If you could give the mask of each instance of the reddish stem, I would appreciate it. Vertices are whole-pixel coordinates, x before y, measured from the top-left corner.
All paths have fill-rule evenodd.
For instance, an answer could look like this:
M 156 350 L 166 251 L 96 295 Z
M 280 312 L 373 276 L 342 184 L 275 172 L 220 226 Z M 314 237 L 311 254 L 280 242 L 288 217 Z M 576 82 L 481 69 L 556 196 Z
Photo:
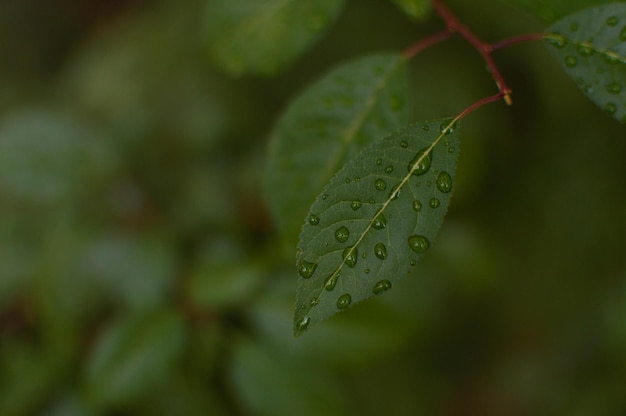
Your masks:
M 469 114 L 479 108 L 485 105 L 499 100 L 505 98 L 506 100 L 506 93 L 503 91 L 501 91 L 496 94 L 482 99 L 472 104 L 466 108 L 462 111 L 455 117 L 454 122 L 456 122 L 462 119 Z
M 520 43 L 530 41 L 535 41 L 544 39 L 547 36 L 544 34 L 535 33 L 531 34 L 525 34 L 505 39 L 499 42 L 495 43 L 491 45 L 491 51 L 496 51 L 504 48 L 510 46 Z
M 452 36 L 453 32 L 447 29 L 446 29 L 419 41 L 412 45 L 404 51 L 403 56 L 406 59 L 410 59 L 418 53 L 427 48 L 443 41 L 447 39 Z
M 481 55 L 485 61 L 499 90 L 504 94 L 503 98 L 508 105 L 513 104 L 510 95 L 512 91 L 508 86 L 491 56 L 493 50 L 493 46 L 483 41 L 471 31 L 468 27 L 461 23 L 453 13 L 444 5 L 442 0 L 433 0 L 432 4 L 434 8 L 444 21 L 449 31 L 453 32 L 457 32 L 467 40 Z

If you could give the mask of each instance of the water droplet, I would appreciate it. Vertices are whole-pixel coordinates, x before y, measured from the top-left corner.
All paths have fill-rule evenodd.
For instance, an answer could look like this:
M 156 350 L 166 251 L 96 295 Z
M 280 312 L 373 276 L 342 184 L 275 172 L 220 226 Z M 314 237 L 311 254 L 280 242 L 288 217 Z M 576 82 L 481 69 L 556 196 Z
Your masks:
M 329 197 L 327 196 L 329 195 L 325 194 L 323 195 L 322 196 L 322 200 L 325 200 Z
M 617 109 L 615 104 L 610 102 L 604 105 L 603 110 L 610 114 L 614 114 L 615 113 Z
M 382 158 L 378 158 L 375 163 L 377 164 L 375 165 L 381 165 L 382 163 Z
M 356 247 L 349 247 L 343 250 L 343 257 L 344 261 L 349 267 L 354 268 L 357 262 L 358 252 L 358 248 Z
M 448 193 L 452 190 L 453 182 L 451 176 L 447 172 L 443 171 L 441 171 L 438 176 L 436 181 L 437 187 L 442 193 Z
M 566 66 L 572 68 L 570 67 L 575 67 L 577 64 L 577 60 L 575 57 L 571 56 L 568 55 L 565 59 L 564 61 Z
M 375 204 L 375 200 L 372 198 L 371 198 L 367 201 L 371 204 Z
M 351 180 L 350 178 L 345 178 L 345 183 L 348 184 L 352 181 Z
M 394 200 L 398 198 L 400 196 L 401 192 L 400 185 L 395 185 L 389 194 L 389 199 Z
M 385 216 L 381 213 L 377 215 L 372 224 L 372 227 L 378 230 L 380 230 L 386 228 L 387 224 L 387 222 Z
M 338 272 L 337 274 L 330 275 L 326 280 L 324 286 L 325 290 L 330 291 L 332 291 L 335 287 L 337 283 L 339 276 Z
M 298 331 L 302 331 L 306 330 L 310 322 L 310 317 L 306 316 L 303 316 L 296 324 L 296 328 Z
M 591 46 L 583 44 L 582 44 L 577 47 L 577 51 L 580 56 L 584 57 L 588 57 L 594 54 L 594 50 Z M 575 61 L 573 65 L 568 65 L 567 60 L 566 58 L 566 65 L 570 66 L 574 66 L 576 63 Z
M 390 281 L 388 280 L 381 280 L 375 284 L 372 290 L 373 293 L 377 295 L 381 293 L 390 289 L 392 285 Z
M 573 31 L 577 31 L 578 29 L 578 24 L 576 23 L 571 23 L 570 26 L 570 30 Z
M 376 257 L 382 260 L 386 259 L 387 255 L 387 251 L 385 245 L 382 243 L 377 243 L 374 247 L 374 253 Z
M 446 134 L 446 135 L 451 134 L 454 130 L 454 126 L 449 126 L 448 128 L 448 123 L 442 123 L 440 126 L 440 132 Z
M 351 202 L 351 209 L 355 211 L 361 208 L 362 204 L 362 202 L 358 199 Z
M 455 151 L 455 147 L 451 146 L 448 148 L 448 152 L 450 153 L 454 153 Z
M 619 21 L 618 17 L 614 16 L 611 16 L 606 20 L 606 24 L 610 26 L 616 26 L 619 22 Z
M 342 243 L 346 242 L 348 240 L 349 236 L 349 231 L 346 226 L 342 226 L 335 231 L 335 236 L 336 240 Z
M 429 129 L 429 125 L 425 124 L 422 126 L 422 130 L 427 131 L 429 131 L 430 127 Z
M 400 142 L 400 146 L 403 148 L 407 148 L 408 146 L 408 142 L 407 142 L 403 140 L 401 141 Z
M 310 225 L 315 226 L 319 224 L 320 220 L 321 219 L 317 216 L 313 214 L 312 213 L 309 217 L 309 221 L 308 219 Z
M 401 98 L 397 96 L 393 95 L 389 97 L 389 105 L 393 112 L 394 111 L 398 111 L 403 108 L 403 104 Z
M 429 248 L 430 244 L 429 240 L 425 237 L 421 235 L 414 235 L 408 238 L 408 242 L 411 249 L 412 250 L 417 253 L 424 253 Z
M 422 203 L 420 201 L 416 200 L 414 200 L 413 203 L 413 208 L 416 212 L 420 212 L 422 208 Z
M 612 94 L 618 94 L 620 93 L 622 89 L 622 85 L 618 83 L 613 83 L 606 86 L 607 93 L 608 92 Z
M 566 44 L 566 40 L 562 37 L 552 37 L 545 40 L 552 45 L 557 48 L 563 48 Z
M 437 198 L 431 198 L 429 202 L 429 206 L 434 209 L 439 207 L 440 205 L 440 200 Z
M 371 273 L 370 272 L 370 270 L 371 269 L 368 268 L 364 269 L 364 273 L 367 274 Z
M 408 171 L 412 173 L 413 175 L 418 176 L 425 174 L 429 169 L 432 163 L 432 158 L 431 153 L 426 153 L 428 149 L 427 148 L 420 150 L 417 154 L 411 161 L 408 165 Z
M 619 62 L 619 60 L 618 56 L 617 56 L 612 53 L 606 53 L 604 56 L 605 61 L 610 64 L 615 64 Z M 626 41 L 626 30 L 624 30 L 624 39 L 621 40 Z M 621 39 L 621 34 L 620 37 Z
M 317 265 L 316 263 L 311 263 L 303 260 L 299 262 L 298 268 L 298 272 L 300 276 L 306 279 L 310 278 L 312 276 L 316 269 Z
M 391 165 L 390 165 L 385 168 L 385 173 L 389 174 L 393 172 L 394 167 Z
M 347 293 L 340 296 L 337 301 L 337 307 L 340 309 L 346 309 L 351 303 L 351 296 Z
M 411 260 L 410 263 L 411 266 L 415 266 L 417 264 L 416 260 Z
M 377 179 L 375 182 L 375 188 L 380 191 L 385 190 L 387 185 L 385 181 L 381 179 Z
M 621 30 L 619 35 L 619 39 L 626 42 L 626 26 L 624 26 Z

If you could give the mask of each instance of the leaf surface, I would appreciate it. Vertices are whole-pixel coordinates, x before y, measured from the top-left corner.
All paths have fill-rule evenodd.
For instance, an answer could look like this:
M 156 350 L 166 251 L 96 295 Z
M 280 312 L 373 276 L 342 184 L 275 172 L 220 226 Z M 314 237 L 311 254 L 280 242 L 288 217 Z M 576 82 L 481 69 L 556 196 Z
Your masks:
M 398 6 L 405 14 L 412 18 L 416 20 L 420 20 L 425 18 L 428 14 L 430 10 L 430 0 L 392 0 L 392 2 Z
M 224 69 L 234 75 L 250 74 L 271 75 L 282 69 L 303 53 L 324 34 L 341 12 L 345 0 L 211 0 L 208 7 L 206 25 L 209 50 L 215 61 Z
M 266 185 L 270 207 L 276 222 L 281 231 L 295 242 L 302 225 L 302 220 L 316 195 L 342 165 L 364 148 L 383 137 L 398 126 L 407 123 L 408 111 L 406 92 L 406 61 L 396 54 L 370 56 L 345 64 L 330 72 L 296 98 L 279 121 L 271 137 Z
M 578 11 L 587 7 L 596 6 L 602 4 L 611 3 L 612 0 L 501 0 L 507 3 L 513 4 L 526 10 L 546 22 L 553 22 L 567 15 Z
M 453 187 L 459 144 L 458 136 L 450 118 L 413 125 L 374 143 L 345 165 L 334 177 L 313 204 L 301 234 L 297 252 L 297 266 L 299 277 L 294 324 L 296 336 L 310 326 L 361 300 L 388 290 L 413 267 L 432 244 L 445 216 Z
M 551 50 L 560 62 L 565 71 L 577 84 L 583 93 L 602 109 L 622 123 L 626 123 L 626 3 L 615 3 L 608 5 L 587 9 L 563 18 L 549 27 L 547 40 L 552 46 Z

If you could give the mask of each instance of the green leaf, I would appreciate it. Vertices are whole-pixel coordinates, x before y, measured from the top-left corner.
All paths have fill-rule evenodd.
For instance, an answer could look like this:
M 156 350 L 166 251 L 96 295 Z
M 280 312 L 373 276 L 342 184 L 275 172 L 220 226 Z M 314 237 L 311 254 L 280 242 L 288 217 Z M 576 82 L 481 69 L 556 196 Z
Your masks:
M 602 4 L 610 3 L 614 0 L 502 0 L 508 3 L 510 3 L 522 8 L 533 14 L 542 20 L 548 22 L 553 22 L 567 15 L 578 11 L 587 7 L 596 6 Z
M 417 20 L 421 20 L 425 18 L 429 13 L 430 9 L 430 2 L 427 0 L 392 0 L 405 14 L 412 18 Z
M 343 65 L 329 73 L 295 99 L 279 122 L 271 138 L 266 186 L 270 207 L 276 222 L 281 231 L 295 241 L 302 225 L 302 220 L 315 196 L 342 165 L 364 148 L 383 137 L 399 125 L 405 124 L 409 118 L 406 94 L 406 62 L 400 55 L 390 54 L 365 57 Z
M 252 74 L 272 75 L 289 64 L 311 47 L 313 43 L 319 39 L 340 14 L 344 0 L 211 0 L 208 7 L 206 24 L 209 50 L 216 63 L 233 75 Z
M 574 79 L 581 90 L 597 105 L 622 123 L 626 123 L 626 4 L 614 4 L 592 8 L 568 16 L 549 27 L 547 41 L 553 46 L 552 51 L 559 60 L 567 74 Z
M 452 191 L 459 145 L 457 133 L 450 118 L 413 125 L 371 145 L 342 168 L 318 197 L 312 207 L 302 231 L 297 253 L 297 266 L 300 277 L 296 300 L 294 331 L 297 335 L 309 326 L 357 302 L 389 289 L 412 268 L 433 243 L 447 210 Z
M 101 405 L 106 404 L 111 405 L 127 403 L 161 384 L 171 371 L 175 360 L 182 352 L 184 337 L 183 322 L 179 316 L 169 311 L 162 311 L 148 316 L 138 318 L 132 317 L 117 323 L 108 329 L 99 340 L 87 364 L 87 372 L 86 376 L 88 396 L 92 404 Z

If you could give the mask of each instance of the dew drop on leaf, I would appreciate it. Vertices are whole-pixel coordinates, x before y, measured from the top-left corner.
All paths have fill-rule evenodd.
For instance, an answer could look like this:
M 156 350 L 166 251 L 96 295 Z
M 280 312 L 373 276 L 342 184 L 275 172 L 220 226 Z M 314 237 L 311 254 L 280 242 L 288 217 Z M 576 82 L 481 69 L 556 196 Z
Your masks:
M 400 186 L 399 185 L 395 185 L 389 194 L 389 198 L 390 200 L 394 200 L 398 198 L 400 196 L 401 192 Z
M 429 169 L 432 163 L 432 157 L 430 153 L 426 154 L 427 148 L 420 150 L 417 154 L 411 161 L 408 165 L 408 171 L 416 176 L 420 176 L 426 173 Z
M 342 243 L 346 242 L 348 240 L 349 236 L 349 231 L 346 226 L 342 226 L 335 231 L 335 236 L 336 240 Z
M 610 102 L 606 104 L 603 109 L 608 113 L 610 114 L 614 114 L 615 113 L 617 109 L 615 104 Z
M 332 275 L 327 278 L 325 282 L 324 287 L 327 291 L 332 291 L 335 287 L 337 283 L 339 276 L 338 272 L 337 274 Z
M 314 298 L 316 299 L 311 300 L 310 305 L 312 307 L 313 307 L 319 304 L 319 298 Z
M 390 289 L 392 285 L 390 281 L 388 280 L 381 280 L 375 284 L 372 290 L 373 293 L 377 295 Z
M 356 247 L 349 247 L 343 250 L 343 257 L 345 262 L 349 267 L 354 268 L 357 262 L 358 252 L 358 248 Z
M 584 57 L 588 57 L 594 54 L 594 50 L 592 47 L 587 45 L 582 44 L 577 47 L 577 51 L 580 56 Z M 576 62 L 575 57 L 573 63 L 568 63 L 568 61 L 569 56 L 565 61 L 567 66 L 572 67 L 576 65 Z
M 547 41 L 549 43 L 552 45 L 557 48 L 563 48 L 566 44 L 566 42 L 564 38 L 562 37 L 555 37 L 553 38 L 548 38 Z
M 375 165 L 381 165 L 382 163 L 382 158 L 378 158 L 375 163 L 377 164 Z
M 351 303 L 351 296 L 347 293 L 340 296 L 337 301 L 337 307 L 340 309 L 346 309 Z
M 355 211 L 357 211 L 362 206 L 362 202 L 358 199 L 351 202 L 351 209 Z
M 371 269 L 368 268 L 364 269 L 364 273 L 367 274 L 371 273 L 370 272 L 370 270 Z
M 320 220 L 321 219 L 317 216 L 313 214 L 312 213 L 309 217 L 309 224 L 315 226 L 319 224 Z
M 385 181 L 381 179 L 377 179 L 375 182 L 375 188 L 380 191 L 385 190 L 387 185 Z
M 404 141 L 400 141 L 400 146 L 403 148 L 407 148 L 408 146 L 408 142 L 407 142 L 403 140 Z
M 382 243 L 377 243 L 374 247 L 374 252 L 377 258 L 381 259 L 382 260 L 386 259 L 387 255 L 387 253 L 386 246 Z
M 310 322 L 310 317 L 306 316 L 304 316 L 297 322 L 296 327 L 298 331 L 301 331 L 306 330 Z
M 449 148 L 447 149 L 449 153 L 454 153 L 456 149 L 455 148 L 454 146 L 449 146 L 451 147 L 447 147 Z
M 611 16 L 606 20 L 606 24 L 610 26 L 616 26 L 619 22 L 619 20 L 617 16 Z
M 622 85 L 619 83 L 613 83 L 606 86 L 607 93 L 608 92 L 612 94 L 618 94 L 620 93 L 622 89 Z
M 429 206 L 434 209 L 439 207 L 440 205 L 440 200 L 437 198 L 431 198 L 429 202 Z
M 411 266 L 414 266 L 418 263 L 414 260 L 411 260 L 410 263 Z
M 373 228 L 379 230 L 386 228 L 387 224 L 387 221 L 385 217 L 381 212 L 379 215 L 377 215 L 372 225 Z
M 424 253 L 429 248 L 430 244 L 429 240 L 425 237 L 421 235 L 414 235 L 408 238 L 408 242 L 411 249 L 412 250 L 417 253 Z
M 308 262 L 303 260 L 299 262 L 298 268 L 298 272 L 300 276 L 306 279 L 310 278 L 313 274 L 314 273 L 317 266 L 317 264 Z
M 447 172 L 443 171 L 441 171 L 438 176 L 436 181 L 437 187 L 442 193 L 447 193 L 451 191 L 452 189 L 452 177 Z
M 420 212 L 422 208 L 422 203 L 418 200 L 414 200 L 413 203 L 413 208 L 416 212 Z
M 577 65 L 577 60 L 575 57 L 571 56 L 567 56 L 564 61 L 566 66 L 571 68 Z
M 392 167 L 394 166 L 390 165 L 385 168 L 385 173 L 389 173 L 388 174 L 392 173 L 394 168 Z

